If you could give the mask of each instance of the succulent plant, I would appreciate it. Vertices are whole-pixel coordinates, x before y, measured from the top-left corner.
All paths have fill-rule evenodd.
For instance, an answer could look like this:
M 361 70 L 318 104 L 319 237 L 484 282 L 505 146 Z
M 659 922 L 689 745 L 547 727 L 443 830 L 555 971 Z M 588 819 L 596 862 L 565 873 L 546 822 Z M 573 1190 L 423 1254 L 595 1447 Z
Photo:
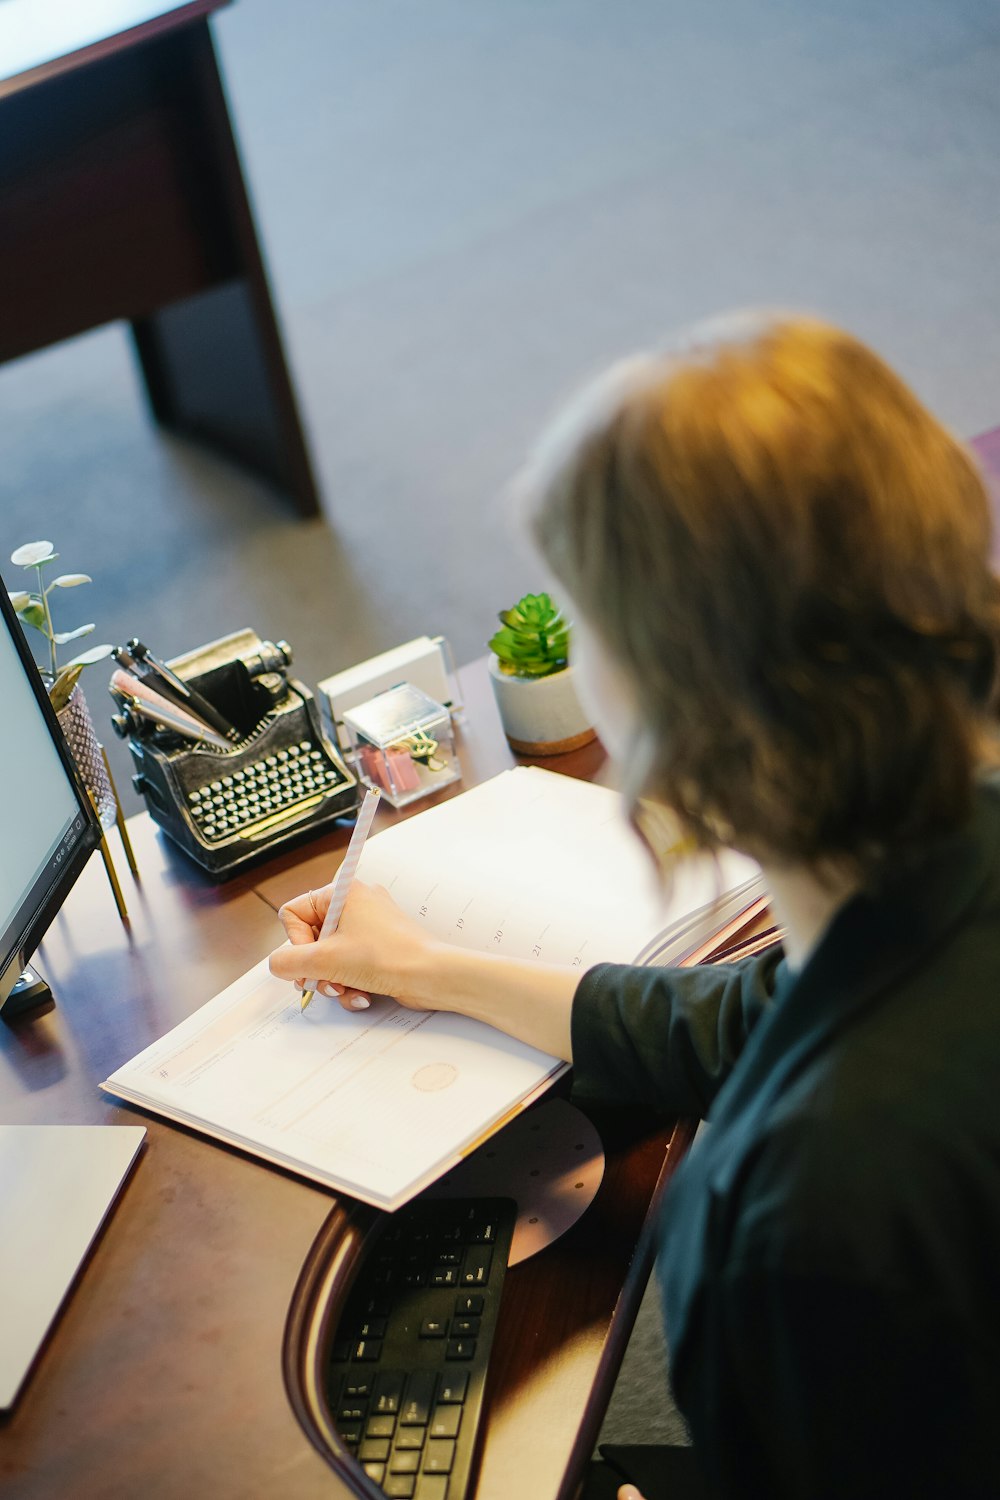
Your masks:
M 50 541 L 39 541 L 22 545 L 11 554 L 11 563 L 35 571 L 36 583 L 33 589 L 8 592 L 11 602 L 22 623 L 38 631 L 46 640 L 48 647 L 48 662 L 40 669 L 46 681 L 51 702 L 57 712 L 66 704 L 84 666 L 108 657 L 113 649 L 110 644 L 93 647 L 60 666 L 57 655 L 57 647 L 90 634 L 96 628 L 92 622 L 69 631 L 57 632 L 54 628 L 49 600 L 53 590 L 77 587 L 92 581 L 88 574 L 77 573 L 61 574 L 45 585 L 43 571 L 58 558 Z
M 526 594 L 512 609 L 499 611 L 501 627 L 487 643 L 498 659 L 500 670 L 506 675 L 529 678 L 539 678 L 562 670 L 568 663 L 570 625 L 548 593 Z

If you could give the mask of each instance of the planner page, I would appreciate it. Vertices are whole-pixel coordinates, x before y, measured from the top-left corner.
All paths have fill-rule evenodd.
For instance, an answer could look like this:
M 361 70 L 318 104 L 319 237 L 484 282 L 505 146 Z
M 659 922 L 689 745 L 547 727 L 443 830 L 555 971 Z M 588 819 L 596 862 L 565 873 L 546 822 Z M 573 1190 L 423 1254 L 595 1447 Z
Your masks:
M 761 883 L 756 863 L 735 853 L 680 858 L 664 886 L 658 881 L 651 859 L 623 816 L 620 796 L 611 790 L 531 766 L 505 772 L 456 798 L 385 830 L 368 841 L 358 868 L 359 878 L 385 886 L 403 909 L 426 924 L 440 938 L 471 949 L 585 968 L 602 961 L 639 962 L 675 934 L 683 935 L 688 947 L 722 925 L 735 907 L 748 902 Z M 657 952 L 657 962 L 676 961 L 682 954 Z
M 409 1011 L 384 998 L 376 998 L 367 1012 L 346 1012 L 336 1003 L 316 1001 L 303 1013 L 297 990 L 270 975 L 265 960 L 113 1075 L 102 1086 L 107 1092 L 158 1111 L 379 1206 L 396 1207 L 454 1163 L 466 1148 L 544 1080 L 564 1070 L 564 1063 L 470 1019 L 447 1014 Z

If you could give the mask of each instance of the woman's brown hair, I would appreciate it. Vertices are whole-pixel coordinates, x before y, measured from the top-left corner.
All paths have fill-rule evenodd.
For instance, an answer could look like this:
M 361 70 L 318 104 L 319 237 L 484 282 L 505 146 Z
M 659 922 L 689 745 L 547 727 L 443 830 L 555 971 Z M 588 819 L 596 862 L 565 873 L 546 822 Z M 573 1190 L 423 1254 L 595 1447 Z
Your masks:
M 848 334 L 807 318 L 743 318 L 707 328 L 679 352 L 634 360 L 599 382 L 550 434 L 527 478 L 533 531 L 550 566 L 636 689 L 643 723 L 624 774 L 631 809 L 647 796 L 669 805 L 701 846 L 730 842 L 771 859 L 839 864 L 864 876 L 965 819 L 996 702 L 1000 607 L 989 563 L 990 509 L 982 481 L 970 456 L 873 352 Z

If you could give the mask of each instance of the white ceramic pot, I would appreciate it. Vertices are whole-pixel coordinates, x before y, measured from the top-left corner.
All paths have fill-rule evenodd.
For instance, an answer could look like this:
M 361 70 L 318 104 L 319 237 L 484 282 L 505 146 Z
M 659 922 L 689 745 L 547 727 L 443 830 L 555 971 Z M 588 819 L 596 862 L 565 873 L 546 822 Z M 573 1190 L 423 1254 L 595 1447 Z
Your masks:
M 489 672 L 504 731 L 511 746 L 517 753 L 534 756 L 555 755 L 578 749 L 596 738 L 596 733 L 581 705 L 576 692 L 572 665 L 542 678 L 521 678 L 502 673 L 495 653 L 490 655 Z

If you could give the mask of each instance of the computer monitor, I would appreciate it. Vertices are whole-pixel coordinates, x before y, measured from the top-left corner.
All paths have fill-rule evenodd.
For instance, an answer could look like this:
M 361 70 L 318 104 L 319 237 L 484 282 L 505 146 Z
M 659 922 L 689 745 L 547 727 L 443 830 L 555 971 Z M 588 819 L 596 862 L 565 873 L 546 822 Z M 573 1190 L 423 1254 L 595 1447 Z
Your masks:
M 37 989 L 18 983 L 33 952 L 100 839 L 99 826 L 5 588 L 0 583 L 0 609 L 4 618 L 0 634 L 0 913 L 0 1016 L 8 1021 L 36 1000 Z

